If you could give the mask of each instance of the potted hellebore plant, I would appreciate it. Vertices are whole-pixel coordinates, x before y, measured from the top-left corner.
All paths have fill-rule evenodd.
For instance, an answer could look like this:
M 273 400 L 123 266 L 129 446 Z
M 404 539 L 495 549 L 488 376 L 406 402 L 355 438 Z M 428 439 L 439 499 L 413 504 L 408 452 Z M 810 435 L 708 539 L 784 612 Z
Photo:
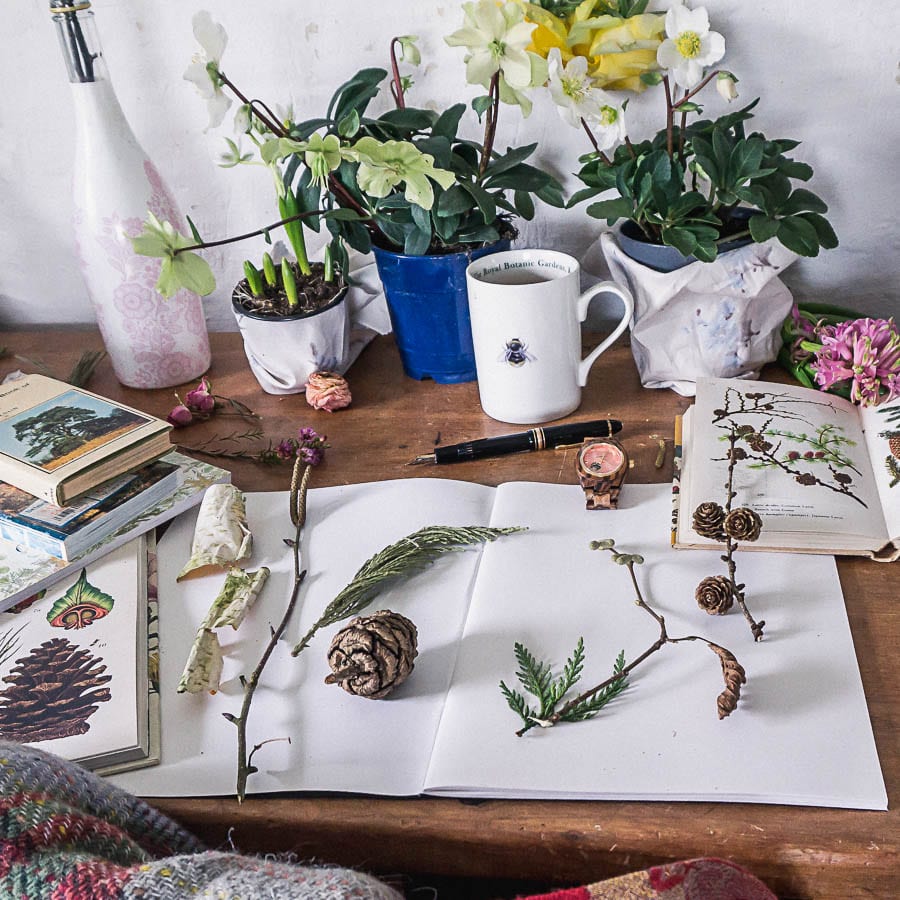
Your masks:
M 464 274 L 469 259 L 507 246 L 515 234 L 513 218 L 534 216 L 533 195 L 561 207 L 561 188 L 552 176 L 525 162 L 536 145 L 496 152 L 494 146 L 500 103 L 517 103 L 526 114 L 531 109 L 525 91 L 546 79 L 546 63 L 537 55 L 523 50 L 535 25 L 526 22 L 518 4 L 465 3 L 466 26 L 447 40 L 470 47 L 466 60 L 469 80 L 485 84 L 488 94 L 473 101 L 475 112 L 486 121 L 483 142 L 462 139 L 457 133 L 467 105 L 460 103 L 440 112 L 406 106 L 409 78 L 400 76 L 400 60 L 418 65 L 419 53 L 413 37 L 396 37 L 390 44 L 392 109 L 374 118 L 366 113 L 389 73 L 379 68 L 362 69 L 336 90 L 323 116 L 301 122 L 275 115 L 264 103 L 248 100 L 220 69 L 226 35 L 204 12 L 195 17 L 195 32 L 205 51 L 185 76 L 195 80 L 210 105 L 211 124 L 220 124 L 230 101 L 226 90 L 240 101 L 236 128 L 253 142 L 261 162 L 272 171 L 278 192 L 281 219 L 254 235 L 284 226 L 297 262 L 263 258 L 261 267 L 248 262 L 234 298 L 239 322 L 265 308 L 265 315 L 283 316 L 292 294 L 309 297 L 310 274 L 316 282 L 312 293 L 324 297 L 324 310 L 341 307 L 340 292 L 349 279 L 348 247 L 363 253 L 375 252 L 405 370 L 410 376 L 448 382 L 475 378 Z M 195 252 L 214 243 L 177 234 L 169 225 L 148 220 L 145 240 L 138 238 L 138 250 L 164 257 L 162 283 L 168 276 L 176 286 L 186 279 L 210 292 L 208 267 Z M 303 229 L 319 230 L 323 223 L 330 235 L 323 264 L 308 263 Z M 229 141 L 228 166 L 257 161 L 234 141 Z M 321 316 L 318 305 L 309 315 Z M 334 287 L 330 299 L 324 285 Z
M 697 95 L 712 82 L 728 102 L 737 98 L 735 75 L 716 66 L 725 54 L 725 38 L 711 29 L 706 9 L 673 2 L 666 13 L 647 13 L 644 0 L 610 3 L 586 1 L 560 15 L 526 6 L 527 15 L 542 22 L 543 52 L 548 57 L 550 90 L 569 122 L 586 132 L 592 146 L 578 174 L 586 186 L 569 200 L 571 206 L 611 192 L 614 196 L 589 203 L 587 213 L 612 225 L 624 219 L 617 234 L 603 234 L 601 245 L 613 277 L 628 284 L 636 300 L 631 344 L 644 384 L 692 394 L 695 379 L 703 375 L 752 377 L 778 353 L 780 326 L 791 304 L 791 295 L 777 275 L 798 256 L 816 256 L 821 248 L 837 247 L 837 238 L 824 216 L 828 206 L 808 189 L 793 184 L 811 179 L 811 167 L 788 156 L 798 141 L 768 138 L 747 128 L 758 101 L 713 120 L 702 118 Z M 591 61 L 609 39 L 602 35 L 590 42 L 591 27 L 617 13 L 623 29 L 640 30 L 645 50 L 654 45 L 655 64 L 628 83 L 613 84 L 591 68 Z M 607 91 L 661 86 L 665 104 L 665 125 L 652 138 L 639 140 L 627 135 L 625 105 Z

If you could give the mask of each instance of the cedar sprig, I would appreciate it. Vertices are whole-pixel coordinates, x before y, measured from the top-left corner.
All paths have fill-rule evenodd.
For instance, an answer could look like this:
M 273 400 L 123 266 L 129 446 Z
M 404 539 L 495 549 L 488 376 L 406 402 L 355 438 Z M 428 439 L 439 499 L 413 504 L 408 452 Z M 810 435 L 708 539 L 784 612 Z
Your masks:
M 364 563 L 347 586 L 329 603 L 322 614 L 291 652 L 296 657 L 309 643 L 317 631 L 357 614 L 366 608 L 379 593 L 393 581 L 415 574 L 424 569 L 444 553 L 460 550 L 467 546 L 493 541 L 501 536 L 527 530 L 520 527 L 495 528 L 478 526 L 453 527 L 449 526 L 426 526 L 381 550 Z
M 583 694 L 557 712 L 560 703 L 580 679 L 584 667 L 585 655 L 583 638 L 579 637 L 574 651 L 567 660 L 562 672 L 557 678 L 553 678 L 551 664 L 538 660 L 524 645 L 518 642 L 514 645 L 514 652 L 519 665 L 516 676 L 524 690 L 538 700 L 539 705 L 537 709 L 532 708 L 520 692 L 500 681 L 500 689 L 509 706 L 522 719 L 523 727 L 517 732 L 520 736 L 537 725 L 547 727 L 558 721 L 576 722 L 592 718 L 627 686 L 627 677 L 621 674 L 624 667 L 624 653 L 620 651 L 613 669 L 613 679 L 601 690 Z
M 651 608 L 644 598 L 635 573 L 635 567 L 644 563 L 642 555 L 620 552 L 612 538 L 590 542 L 590 549 L 610 552 L 613 562 L 628 569 L 635 595 L 635 604 L 649 614 L 659 625 L 659 637 L 643 652 L 626 665 L 624 652 L 619 652 L 611 676 L 557 708 L 559 701 L 580 678 L 584 660 L 584 641 L 580 638 L 559 679 L 553 682 L 549 664 L 540 661 L 520 643 L 515 644 L 515 654 L 520 668 L 516 675 L 526 691 L 536 697 L 540 704 L 538 709 L 532 708 L 522 694 L 500 681 L 500 689 L 509 706 L 523 720 L 523 726 L 515 733 L 520 737 L 535 726 L 549 728 L 562 721 L 575 722 L 592 718 L 627 687 L 629 673 L 644 661 L 667 644 L 698 641 L 705 643 L 720 659 L 726 688 L 717 696 L 717 712 L 720 719 L 727 717 L 736 709 L 742 684 L 746 683 L 746 673 L 732 652 L 701 636 L 695 635 L 673 638 L 668 635 L 664 617 Z

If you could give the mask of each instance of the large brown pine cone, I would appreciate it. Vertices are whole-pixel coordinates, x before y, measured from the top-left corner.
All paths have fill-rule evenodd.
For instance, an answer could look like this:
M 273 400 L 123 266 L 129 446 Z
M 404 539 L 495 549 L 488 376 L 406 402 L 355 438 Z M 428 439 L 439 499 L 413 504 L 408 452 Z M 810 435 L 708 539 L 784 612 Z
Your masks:
M 759 538 L 762 527 L 762 522 L 760 517 L 753 509 L 742 507 L 728 513 L 724 521 L 723 528 L 726 534 L 735 541 L 755 541 Z
M 722 525 L 725 519 L 725 511 L 719 503 L 713 502 L 703 502 L 695 509 L 693 515 L 693 527 L 696 533 L 704 537 L 716 540 L 724 540 L 725 536 Z
M 712 615 L 724 615 L 733 605 L 734 595 L 732 583 L 726 576 L 718 575 L 704 578 L 696 588 L 695 597 L 700 608 Z
M 328 653 L 328 661 L 333 673 L 325 679 L 328 684 L 338 683 L 346 692 L 371 699 L 383 698 L 406 679 L 412 671 L 417 653 L 417 628 L 408 618 L 388 610 L 382 610 L 368 616 L 358 616 L 334 635 Z

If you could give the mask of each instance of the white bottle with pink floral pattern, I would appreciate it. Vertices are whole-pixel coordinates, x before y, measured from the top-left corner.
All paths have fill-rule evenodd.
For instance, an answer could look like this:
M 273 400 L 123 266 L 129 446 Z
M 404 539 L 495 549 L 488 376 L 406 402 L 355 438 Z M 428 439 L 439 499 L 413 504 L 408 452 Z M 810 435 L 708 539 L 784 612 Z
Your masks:
M 162 261 L 135 254 L 129 238 L 139 234 L 148 210 L 182 230 L 184 223 L 165 184 L 135 138 L 102 67 L 89 15 L 79 8 L 77 20 L 63 15 L 54 16 L 60 29 L 61 43 L 67 60 L 76 113 L 77 131 L 74 187 L 76 240 L 81 267 L 103 339 L 118 381 L 134 388 L 162 388 L 194 380 L 209 368 L 210 350 L 202 303 L 197 295 L 184 289 L 168 300 L 154 288 Z

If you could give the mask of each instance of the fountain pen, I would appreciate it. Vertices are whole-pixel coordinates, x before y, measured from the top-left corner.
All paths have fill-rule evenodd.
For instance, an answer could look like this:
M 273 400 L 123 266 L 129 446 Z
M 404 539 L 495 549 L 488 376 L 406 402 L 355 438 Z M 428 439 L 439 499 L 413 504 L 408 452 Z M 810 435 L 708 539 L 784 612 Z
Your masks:
M 442 464 L 494 457 L 507 454 L 540 450 L 581 443 L 587 437 L 607 437 L 620 431 L 623 425 L 619 420 L 601 419 L 543 428 L 537 427 L 525 432 L 481 439 L 435 448 L 434 452 L 415 457 L 408 465 L 433 464 Z

